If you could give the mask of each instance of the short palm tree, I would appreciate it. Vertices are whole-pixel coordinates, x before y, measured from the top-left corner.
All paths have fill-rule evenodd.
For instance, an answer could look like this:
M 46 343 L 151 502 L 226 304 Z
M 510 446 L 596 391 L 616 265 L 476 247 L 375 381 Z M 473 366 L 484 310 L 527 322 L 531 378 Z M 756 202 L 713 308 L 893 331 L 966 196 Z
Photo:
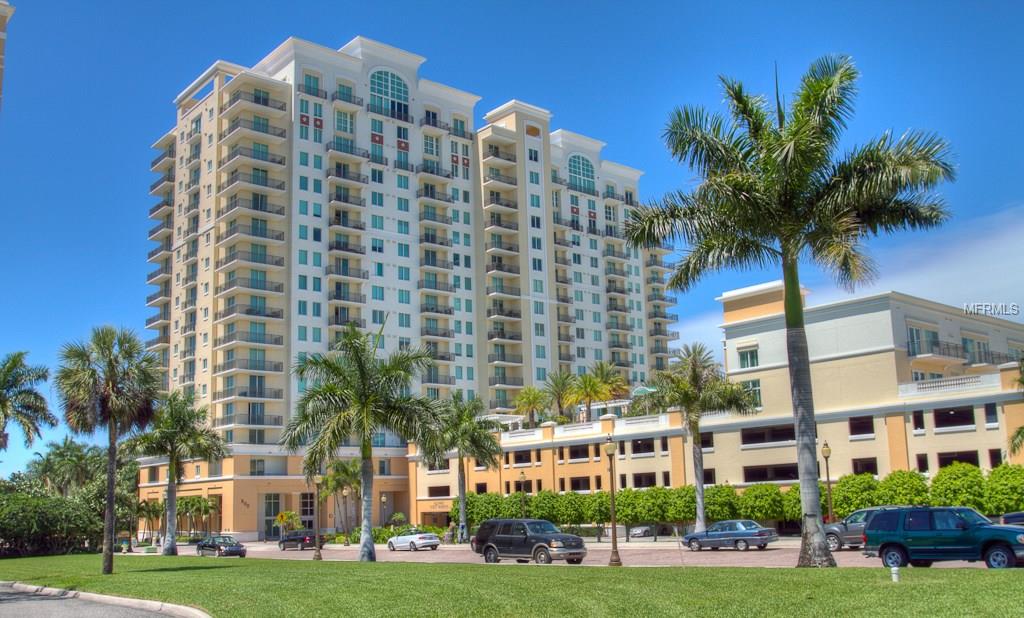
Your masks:
M 562 370 L 548 374 L 545 380 L 544 389 L 553 404 L 557 410 L 557 416 L 564 419 L 565 415 L 566 409 L 576 404 L 575 387 L 577 376 L 567 371 Z
M 155 411 L 155 401 L 161 384 L 159 360 L 145 350 L 142 343 L 132 331 L 103 325 L 94 329 L 88 341 L 65 344 L 60 352 L 60 367 L 56 375 L 56 385 L 67 425 L 76 433 L 91 433 L 104 428 L 108 435 L 102 573 L 113 573 L 113 540 L 115 521 L 115 491 L 118 438 L 133 430 L 141 430 L 148 425 Z
M 289 530 L 298 530 L 302 525 L 299 515 L 293 511 L 280 511 L 275 517 L 274 523 L 278 526 L 280 533 L 280 538 L 283 540 Z
M 483 401 L 477 398 L 464 399 L 461 391 L 456 391 L 443 408 L 436 431 L 426 436 L 420 445 L 424 460 L 437 464 L 448 461 L 450 454 L 454 453 L 458 468 L 457 475 L 459 510 L 458 543 L 468 541 L 466 506 L 466 459 L 474 458 L 476 466 L 491 468 L 497 466 L 502 451 L 496 434 L 502 430 L 498 421 L 485 418 L 487 411 Z
M 858 73 L 850 57 L 829 55 L 814 62 L 804 76 L 789 108 L 783 106 L 777 85 L 773 109 L 763 97 L 750 95 L 740 82 L 721 78 L 732 121 L 696 106 L 675 109 L 663 134 L 672 156 L 694 168 L 701 181 L 693 191 L 672 193 L 657 203 L 633 209 L 627 223 L 626 238 L 633 247 L 649 247 L 685 240 L 687 251 L 670 276 L 668 286 L 685 291 L 707 274 L 727 269 L 782 267 L 789 378 L 794 412 L 802 507 L 805 514 L 799 566 L 835 566 L 822 530 L 819 498 L 814 411 L 799 275 L 800 260 L 821 267 L 847 288 L 871 278 L 876 270 L 863 245 L 870 236 L 902 230 L 933 228 L 947 219 L 946 208 L 932 190 L 955 175 L 946 142 L 935 136 L 910 131 L 897 139 L 888 134 L 840 154 L 840 138 L 853 109 Z
M 104 458 L 100 448 L 75 441 L 68 435 L 60 442 L 48 442 L 46 455 L 35 454 L 40 458 L 31 463 L 39 465 L 40 473 L 48 476 L 45 482 L 66 497 L 75 490 L 82 487 L 96 476 L 102 473 Z
M 205 406 L 195 406 L 192 397 L 175 390 L 161 400 L 150 430 L 132 437 L 126 444 L 126 450 L 136 455 L 165 458 L 168 466 L 168 471 L 165 503 L 168 526 L 162 551 L 163 555 L 176 555 L 176 528 L 178 504 L 177 497 L 177 486 L 182 477 L 184 463 L 189 460 L 216 460 L 229 456 L 229 450 L 223 438 L 207 424 L 207 410 Z M 194 517 L 200 513 L 187 513 Z
M 740 384 L 728 381 L 707 347 L 700 343 L 683 346 L 679 353 L 679 360 L 668 370 L 654 374 L 651 386 L 656 392 L 639 397 L 653 397 L 669 409 L 676 408 L 691 437 L 694 483 L 696 492 L 696 532 L 703 532 L 706 528 L 704 505 L 703 458 L 701 443 L 700 421 L 705 415 L 726 411 L 743 415 L 752 414 L 758 411 L 754 397 Z
M 148 501 L 143 501 L 140 506 L 140 514 L 143 520 L 144 526 L 143 538 L 151 538 L 156 528 L 152 523 L 157 521 L 157 527 L 159 526 L 159 522 L 165 511 L 164 505 L 158 500 L 150 500 Z
M 44 366 L 28 366 L 25 361 L 28 352 L 16 352 L 6 355 L 0 362 L 0 450 L 6 450 L 8 442 L 7 425 L 11 421 L 19 426 L 24 437 L 26 447 L 30 446 L 39 435 L 41 426 L 52 427 L 56 425 L 57 419 L 49 410 L 45 399 L 37 387 L 49 377 L 49 370 Z
M 1016 429 L 1010 440 L 1010 452 L 1015 455 L 1024 449 L 1024 426 Z M 1016 380 L 1018 390 L 1024 391 L 1024 358 L 1019 359 L 1018 376 Z
M 373 436 L 386 429 L 409 441 L 417 442 L 436 425 L 438 407 L 432 399 L 408 394 L 413 376 L 429 369 L 433 363 L 430 351 L 424 348 L 398 350 L 382 357 L 377 356 L 377 348 L 383 348 L 382 333 L 370 334 L 359 332 L 354 325 L 344 331 L 328 353 L 307 355 L 299 360 L 294 371 L 307 385 L 298 402 L 295 413 L 285 430 L 282 443 L 293 452 L 305 445 L 304 472 L 313 475 L 333 459 L 335 452 L 353 435 L 359 444 L 361 465 L 362 516 L 360 561 L 375 561 L 371 522 L 373 503 Z
M 586 420 L 592 420 L 591 416 L 592 412 L 592 405 L 594 401 L 607 401 L 611 396 L 611 386 L 606 382 L 602 380 L 592 373 L 587 373 L 577 377 L 574 387 L 573 393 L 576 400 L 585 404 Z
M 347 460 L 333 460 L 328 467 L 321 484 L 322 497 L 334 496 L 335 504 L 335 522 L 337 531 L 337 524 L 340 518 L 347 541 L 349 531 L 348 516 L 349 510 L 348 499 L 350 494 L 354 500 L 358 500 L 361 472 L 360 460 L 356 459 Z M 341 508 L 338 507 L 338 495 L 341 495 Z M 336 514 L 340 512 L 341 518 Z
M 550 408 L 551 404 L 551 399 L 547 392 L 537 387 L 529 386 L 523 388 L 516 397 L 513 403 L 516 413 L 526 416 L 532 426 L 535 426 Z
M 618 398 L 625 397 L 629 392 L 629 387 L 621 372 L 610 363 L 606 361 L 597 361 L 588 371 L 608 386 L 610 398 Z

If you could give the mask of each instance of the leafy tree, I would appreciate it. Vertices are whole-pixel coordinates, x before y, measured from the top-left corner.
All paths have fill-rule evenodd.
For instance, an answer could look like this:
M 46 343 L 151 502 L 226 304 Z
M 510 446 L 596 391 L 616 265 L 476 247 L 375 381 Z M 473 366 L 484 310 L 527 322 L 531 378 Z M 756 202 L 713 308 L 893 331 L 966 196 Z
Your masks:
M 961 462 L 956 462 L 940 469 L 932 481 L 930 493 L 930 503 L 935 506 L 962 506 L 974 508 L 982 512 L 986 511 L 985 494 L 985 479 L 980 469 L 972 464 Z
M 705 505 L 706 517 L 711 521 L 717 521 L 731 519 L 737 517 L 738 511 L 738 496 L 735 488 L 730 485 L 715 485 L 705 489 Z
M 611 391 L 609 385 L 591 373 L 587 373 L 577 377 L 574 386 L 574 398 L 585 404 L 586 420 L 592 420 L 592 405 L 596 400 L 597 402 L 609 400 Z
M 557 520 L 553 520 L 562 525 L 577 527 L 588 521 L 587 515 L 588 501 L 586 495 L 574 492 L 568 492 L 561 495 L 556 503 Z
M 288 532 L 294 530 L 298 530 L 302 528 L 302 523 L 298 514 L 293 511 L 279 511 L 274 520 L 274 523 L 279 527 L 282 540 Z
M 617 399 L 625 397 L 629 394 L 629 387 L 621 371 L 609 362 L 605 361 L 598 361 L 590 368 L 589 373 L 594 376 L 607 387 L 607 399 Z
M 631 526 L 645 521 L 642 513 L 638 491 L 630 488 L 615 491 L 615 508 L 616 522 L 625 526 L 627 533 L 626 537 L 627 543 L 629 540 L 628 532 Z
M 556 523 L 564 523 L 560 516 L 559 509 L 563 497 L 552 491 L 545 490 L 535 493 L 530 502 L 529 511 L 529 516 L 534 518 L 547 520 Z
M 159 525 L 159 522 L 165 512 L 165 507 L 160 500 L 151 500 L 141 502 L 140 507 L 140 516 L 143 521 L 143 539 L 152 539 L 154 532 Z
M 596 491 L 586 496 L 585 505 L 585 520 L 593 524 L 601 526 L 610 521 L 610 497 L 608 492 L 602 491 Z
M 985 482 L 985 502 L 988 514 L 997 515 L 1024 510 L 1024 466 L 1006 464 L 1004 463 L 991 471 Z
M 343 528 L 347 535 L 350 531 L 348 519 L 349 511 L 348 499 L 358 500 L 361 476 L 361 468 L 359 459 L 339 460 L 332 460 L 322 481 L 322 498 L 333 496 L 335 503 L 335 520 L 336 532 L 339 518 L 342 522 Z M 341 495 L 341 508 L 338 508 L 338 495 Z M 342 514 L 340 519 L 338 513 Z
M 836 516 L 842 518 L 857 510 L 878 504 L 877 494 L 879 483 L 871 474 L 850 474 L 839 478 L 832 490 L 833 509 Z
M 537 387 L 530 386 L 522 388 L 512 404 L 514 404 L 516 413 L 527 417 L 530 425 L 535 426 L 540 422 L 545 419 L 546 413 L 551 405 L 551 399 L 547 392 Z
M 842 133 L 853 112 L 858 72 L 850 57 L 829 55 L 812 63 L 786 110 L 776 81 L 774 107 L 764 97 L 751 95 L 739 81 L 721 78 L 732 121 L 697 106 L 674 109 L 663 136 L 674 158 L 689 165 L 701 180 L 693 191 L 672 193 L 657 204 L 632 209 L 625 236 L 633 246 L 652 247 L 683 240 L 689 249 L 670 276 L 668 287 L 687 291 L 706 275 L 723 270 L 780 267 L 782 271 L 789 381 L 795 419 L 803 517 L 800 566 L 836 566 L 826 544 L 819 504 L 814 405 L 799 272 L 801 262 L 823 268 L 847 289 L 872 278 L 876 270 L 863 245 L 870 236 L 906 229 L 928 229 L 939 225 L 948 218 L 944 204 L 932 191 L 955 174 L 946 142 L 935 136 L 911 132 L 896 140 L 888 134 L 840 154 Z
M 502 512 L 503 499 L 499 494 L 493 493 L 486 493 L 475 496 L 474 506 L 469 511 L 471 518 L 472 525 L 478 525 L 484 521 L 495 518 L 500 517 Z
M 877 505 L 923 505 L 928 504 L 929 492 L 927 481 L 923 475 L 917 471 L 903 470 L 895 470 L 885 477 L 878 485 L 874 500 Z
M 16 491 L 0 491 L 0 538 L 4 539 L 0 547 L 0 555 L 23 555 L 62 554 L 96 547 L 102 535 L 102 519 L 82 501 L 44 493 L 40 495 Z
M 738 497 L 738 516 L 759 521 L 779 520 L 783 519 L 784 511 L 783 495 L 778 485 L 767 483 L 750 485 Z
M 35 453 L 35 458 L 29 462 L 27 470 L 30 475 L 39 479 L 48 487 L 64 496 L 68 496 L 94 478 L 103 474 L 105 458 L 101 448 L 72 440 L 71 436 L 65 436 L 61 442 L 47 442 L 45 453 Z
M 783 492 L 783 517 L 785 521 L 798 522 L 802 522 L 802 501 L 799 488 L 799 485 L 793 485 L 787 490 Z M 823 512 L 827 512 L 826 493 L 826 489 L 823 483 L 819 483 L 819 509 Z
M 0 450 L 6 450 L 8 442 L 7 425 L 9 421 L 19 426 L 24 437 L 25 446 L 29 447 L 40 434 L 40 426 L 52 427 L 56 425 L 57 419 L 49 410 L 45 397 L 38 390 L 39 385 L 48 379 L 49 371 L 45 366 L 30 366 L 25 363 L 27 352 L 14 352 L 3 357 L 0 361 Z
M 75 433 L 91 433 L 104 428 L 108 434 L 102 573 L 113 573 L 113 538 L 115 522 L 115 493 L 118 438 L 134 430 L 142 430 L 148 425 L 155 411 L 154 401 L 160 388 L 161 372 L 157 357 L 145 351 L 143 344 L 131 330 L 102 326 L 93 330 L 89 341 L 65 344 L 60 353 L 60 367 L 56 376 L 56 386 L 67 424 Z
M 567 417 L 566 410 L 577 403 L 576 395 L 576 376 L 568 371 L 560 370 L 558 372 L 548 373 L 544 385 L 544 389 L 557 411 L 557 417 Z
M 516 492 L 504 497 L 502 501 L 499 517 L 504 518 L 520 518 L 531 512 L 531 503 L 532 497 L 521 492 Z
M 362 526 L 360 536 L 360 561 L 376 561 L 371 521 L 373 505 L 373 438 L 377 433 L 388 430 L 409 441 L 421 444 L 438 425 L 438 406 L 428 398 L 408 394 L 413 376 L 429 369 L 433 363 L 430 351 L 424 348 L 402 350 L 380 357 L 377 351 L 382 347 L 382 330 L 373 335 L 361 333 L 353 324 L 339 336 L 331 351 L 325 354 L 310 354 L 299 359 L 295 369 L 296 376 L 306 382 L 307 388 L 299 398 L 295 413 L 284 432 L 281 442 L 293 453 L 305 445 L 304 474 L 315 475 L 332 460 L 340 447 L 354 435 L 359 446 L 361 467 Z
M 665 514 L 665 520 L 671 522 L 680 523 L 695 521 L 696 517 L 696 494 L 695 487 L 691 485 L 687 485 L 670 489 L 670 499 Z

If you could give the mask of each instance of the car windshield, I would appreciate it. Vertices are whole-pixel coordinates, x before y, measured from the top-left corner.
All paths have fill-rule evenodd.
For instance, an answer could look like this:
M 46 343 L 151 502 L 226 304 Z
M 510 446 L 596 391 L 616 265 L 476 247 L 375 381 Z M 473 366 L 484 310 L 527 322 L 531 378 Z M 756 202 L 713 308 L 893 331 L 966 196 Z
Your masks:
M 231 536 L 217 536 L 213 538 L 213 542 L 220 544 L 236 544 L 236 540 Z
M 560 531 L 555 525 L 547 521 L 539 521 L 537 522 L 532 522 L 528 523 L 528 528 L 530 532 L 535 534 L 554 533 L 559 533 Z
M 972 525 L 987 524 L 991 524 L 990 520 L 983 516 L 973 509 L 969 508 L 961 508 L 956 511 L 966 522 Z
M 737 522 L 740 529 L 749 530 L 755 530 L 760 528 L 759 524 L 751 520 L 745 520 Z

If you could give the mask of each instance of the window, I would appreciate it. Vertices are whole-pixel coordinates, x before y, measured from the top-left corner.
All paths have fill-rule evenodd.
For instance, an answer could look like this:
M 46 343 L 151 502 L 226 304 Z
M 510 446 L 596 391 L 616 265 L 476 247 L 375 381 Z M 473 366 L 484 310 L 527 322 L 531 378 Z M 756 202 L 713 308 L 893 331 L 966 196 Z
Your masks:
M 760 379 L 739 382 L 752 396 L 754 400 L 755 406 L 760 407 L 762 404 Z
M 250 476 L 265 476 L 265 460 L 261 459 L 250 459 Z
M 791 464 L 782 464 L 762 466 L 754 466 L 744 467 L 744 482 L 750 483 L 776 481 L 790 481 L 798 479 L 798 468 L 796 463 Z
M 483 494 L 487 493 L 487 483 L 475 483 L 475 493 L 479 494 Z
M 975 420 L 973 407 L 962 407 L 960 408 L 938 409 L 933 412 L 935 429 L 966 427 L 975 425 Z
M 867 529 L 873 531 L 887 531 L 891 532 L 896 530 L 899 522 L 900 511 L 880 511 L 873 516 L 868 524 Z
M 527 450 L 514 451 L 514 464 L 527 464 L 531 463 L 531 452 Z
M 589 446 L 585 444 L 573 445 L 569 447 L 569 460 L 585 460 L 589 459 Z
M 795 433 L 794 426 L 790 425 L 775 426 L 752 428 L 745 428 L 741 430 L 741 441 L 742 445 L 765 444 L 779 442 L 795 441 Z
M 928 454 L 917 454 L 916 457 L 916 464 L 918 472 L 924 473 L 928 471 L 929 467 L 928 458 Z
M 449 496 L 450 492 L 450 488 L 446 485 L 447 486 L 432 486 L 428 487 L 428 497 L 445 497 Z
M 757 347 L 752 349 L 740 350 L 739 353 L 740 368 L 752 368 L 758 366 L 758 351 Z
M 874 420 L 872 416 L 860 416 L 856 417 L 851 417 L 848 422 L 849 424 L 849 432 L 850 436 L 865 436 L 874 435 Z
M 853 474 L 868 474 L 877 475 L 878 473 L 877 459 L 873 457 L 871 458 L 852 459 Z
M 670 478 L 670 471 L 662 471 L 662 486 L 667 487 L 671 487 Z
M 998 425 L 998 420 L 997 407 L 996 403 L 985 403 L 984 406 L 985 415 L 985 419 L 986 425 Z
M 595 192 L 595 180 L 593 164 L 585 156 L 578 154 L 569 156 L 568 165 L 569 184 L 571 188 L 576 188 L 583 189 L 589 192 Z
M 650 472 L 652 473 L 637 473 L 633 474 L 633 488 L 645 488 L 657 486 L 656 473 Z
M 991 468 L 995 468 L 1003 463 L 1003 459 L 1002 450 L 998 448 L 994 449 L 989 449 L 989 463 Z
M 669 446 L 668 437 L 662 436 L 660 439 L 661 452 L 666 454 L 669 450 Z
M 633 455 L 648 454 L 653 454 L 655 450 L 654 445 L 654 438 L 643 439 L 633 440 L 631 443 L 631 452 Z
M 913 510 L 906 513 L 904 528 L 907 531 L 931 530 L 931 521 L 930 512 L 926 510 Z
M 148 480 L 149 483 L 154 483 L 159 481 L 159 468 L 155 466 L 147 468 Z
M 570 489 L 575 492 L 586 491 L 591 491 L 590 476 L 584 476 L 582 477 L 574 477 L 570 478 Z
M 706 485 L 713 485 L 716 483 L 715 472 L 715 468 L 705 468 L 703 471 L 703 483 Z
M 714 449 L 714 436 L 713 432 L 701 432 L 700 435 L 701 449 Z
M 978 467 L 979 464 L 978 451 L 964 451 L 960 452 L 938 453 L 938 465 L 940 469 L 953 463 L 958 462 L 968 463 Z
M 959 526 L 963 521 L 954 511 L 943 510 L 932 511 L 932 522 L 935 530 L 959 530 Z
M 925 431 L 925 419 L 923 410 L 917 410 L 912 412 L 913 426 L 914 431 Z

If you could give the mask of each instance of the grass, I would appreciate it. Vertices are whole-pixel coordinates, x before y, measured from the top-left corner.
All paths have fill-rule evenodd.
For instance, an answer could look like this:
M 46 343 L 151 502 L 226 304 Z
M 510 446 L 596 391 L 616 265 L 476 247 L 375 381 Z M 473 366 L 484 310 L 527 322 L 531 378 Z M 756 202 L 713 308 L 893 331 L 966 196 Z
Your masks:
M 43 585 L 149 599 L 199 607 L 216 616 L 352 615 L 365 616 L 696 616 L 770 615 L 801 616 L 903 615 L 952 616 L 1006 616 L 1018 610 L 1024 570 L 989 571 L 978 569 L 903 569 L 901 584 L 890 583 L 888 570 L 867 568 L 821 570 L 675 567 L 610 569 L 606 568 L 518 565 L 321 562 L 286 560 L 141 557 L 115 557 L 115 575 L 100 576 L 100 557 L 93 554 L 0 560 L 0 579 L 18 580 Z

